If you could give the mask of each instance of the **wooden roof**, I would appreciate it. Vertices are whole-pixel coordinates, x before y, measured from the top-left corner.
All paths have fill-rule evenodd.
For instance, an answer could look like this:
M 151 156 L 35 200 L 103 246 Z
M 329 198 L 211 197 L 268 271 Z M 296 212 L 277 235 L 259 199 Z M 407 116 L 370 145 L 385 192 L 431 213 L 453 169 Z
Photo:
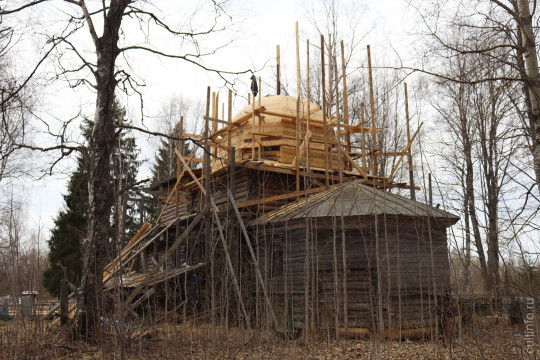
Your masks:
M 459 217 L 443 210 L 391 193 L 363 184 L 358 181 L 353 181 L 321 192 L 282 207 L 256 219 L 249 225 L 264 225 L 270 223 L 279 223 L 308 217 L 315 218 L 321 218 L 335 216 L 342 216 L 395 215 L 414 217 L 429 217 L 447 220 L 448 226 L 455 224 L 459 219 Z

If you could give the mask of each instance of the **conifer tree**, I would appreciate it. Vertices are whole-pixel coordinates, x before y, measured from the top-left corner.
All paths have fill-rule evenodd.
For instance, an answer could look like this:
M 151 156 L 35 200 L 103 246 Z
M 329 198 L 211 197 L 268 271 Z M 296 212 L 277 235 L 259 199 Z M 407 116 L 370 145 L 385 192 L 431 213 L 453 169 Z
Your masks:
M 78 166 L 68 181 L 67 193 L 64 197 L 64 207 L 58 214 L 48 242 L 50 267 L 45 271 L 43 278 L 45 288 L 53 295 L 58 295 L 60 280 L 65 276 L 62 267 L 66 268 L 69 281 L 78 287 L 81 270 L 81 258 L 83 238 L 86 236 L 88 219 L 88 150 L 91 146 L 91 131 L 93 124 L 92 120 L 84 119 L 81 130 L 86 145 L 77 159 Z M 141 162 L 138 159 L 139 149 L 136 144 L 136 139 L 128 132 L 122 131 L 117 134 L 112 152 L 111 185 L 114 191 L 116 201 L 111 215 L 113 224 L 109 238 L 110 250 L 107 255 L 112 259 L 123 245 L 117 241 L 131 238 L 139 228 L 138 204 L 130 201 L 123 201 L 124 197 L 141 197 L 141 190 L 136 185 L 139 166 Z M 126 122 L 126 110 L 115 100 L 113 107 L 113 116 L 116 126 Z
M 50 251 L 48 255 L 50 266 L 44 273 L 43 280 L 44 286 L 50 294 L 57 296 L 59 293 L 59 284 L 64 275 L 60 264 L 66 268 L 69 281 L 74 284 L 78 284 L 81 268 L 80 262 L 81 252 L 81 243 L 86 233 L 87 227 L 88 207 L 87 171 L 83 155 L 78 158 L 78 166 L 75 172 L 72 174 L 68 183 L 67 194 L 63 196 L 65 204 L 65 208 L 59 211 L 58 215 L 55 220 L 55 225 L 51 232 L 51 237 L 48 241 Z

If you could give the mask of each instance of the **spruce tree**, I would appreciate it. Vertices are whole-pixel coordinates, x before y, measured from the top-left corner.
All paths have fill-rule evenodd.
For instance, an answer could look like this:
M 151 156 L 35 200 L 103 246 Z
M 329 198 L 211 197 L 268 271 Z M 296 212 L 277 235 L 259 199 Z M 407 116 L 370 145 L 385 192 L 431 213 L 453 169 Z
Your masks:
M 90 142 L 93 124 L 92 120 L 84 119 L 81 130 L 85 143 L 84 148 L 77 160 L 78 165 L 68 182 L 67 193 L 64 197 L 64 208 L 60 210 L 55 220 L 48 243 L 50 251 L 48 255 L 50 266 L 44 273 L 43 280 L 45 288 L 53 295 L 58 296 L 60 280 L 64 277 L 64 273 L 59 263 L 67 269 L 69 281 L 78 287 L 81 268 L 82 241 L 87 232 L 88 214 L 88 172 L 87 149 L 92 146 Z M 136 140 L 129 132 L 121 131 L 117 133 L 112 153 L 111 180 L 116 200 L 121 199 L 124 194 L 130 197 L 141 197 L 141 189 L 135 185 L 140 163 L 138 159 L 139 149 L 136 144 Z M 118 239 L 131 238 L 139 228 L 138 203 L 121 201 L 115 201 L 111 217 L 113 225 L 111 229 L 109 259 L 117 255 L 117 249 L 123 247 L 123 243 L 118 243 Z M 116 126 L 126 122 L 126 111 L 116 100 L 113 105 L 113 116 Z M 125 228 L 119 225 L 119 221 L 123 226 L 123 206 L 127 207 L 126 211 Z M 126 233 L 125 237 L 118 231 Z
M 58 263 L 67 268 L 68 280 L 72 283 L 78 285 L 81 268 L 80 260 L 81 254 L 81 242 L 87 231 L 88 205 L 87 170 L 83 160 L 84 156 L 78 157 L 78 166 L 75 172 L 72 174 L 68 183 L 67 193 L 64 197 L 65 207 L 59 213 L 55 220 L 55 225 L 51 232 L 51 236 L 48 242 L 50 250 L 48 256 L 50 266 L 44 273 L 43 280 L 44 286 L 50 294 L 58 296 L 60 280 L 64 277 L 63 271 Z

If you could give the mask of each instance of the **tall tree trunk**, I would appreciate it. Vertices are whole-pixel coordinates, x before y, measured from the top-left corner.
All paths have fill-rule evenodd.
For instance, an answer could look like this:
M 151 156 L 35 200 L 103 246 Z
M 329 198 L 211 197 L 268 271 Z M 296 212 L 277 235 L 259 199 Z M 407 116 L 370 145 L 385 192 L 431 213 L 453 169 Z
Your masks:
M 468 138 L 467 134 L 463 133 L 464 137 L 464 153 L 466 165 L 465 196 L 468 198 L 469 212 L 472 225 L 475 243 L 479 259 L 482 276 L 486 279 L 489 277 L 488 273 L 487 264 L 480 233 L 480 226 L 478 220 L 475 203 L 474 184 L 474 174 L 472 156 L 471 142 Z
M 119 53 L 118 45 L 119 33 L 123 13 L 130 1 L 126 0 L 112 0 L 109 10 L 104 20 L 102 36 L 98 38 L 93 31 L 93 24 L 89 24 L 96 48 L 97 60 L 97 69 L 95 73 L 96 83 L 96 108 L 94 122 L 89 151 L 90 159 L 90 169 L 88 179 L 89 215 L 87 238 L 84 245 L 83 270 L 81 281 L 82 295 L 78 300 L 78 307 L 81 311 L 78 324 L 80 332 L 90 338 L 95 338 L 100 321 L 101 311 L 101 298 L 103 287 L 103 271 L 106 264 L 107 246 L 110 234 L 110 218 L 112 203 L 114 198 L 113 189 L 111 185 L 110 164 L 115 135 L 112 116 L 112 107 L 116 82 L 114 75 L 116 59 Z
M 504 178 L 505 174 L 499 172 L 499 156 L 497 146 L 498 138 L 497 131 L 500 119 L 497 113 L 497 105 L 499 100 L 500 94 L 495 88 L 493 83 L 488 83 L 486 94 L 484 89 L 474 98 L 478 99 L 476 115 L 476 127 L 478 128 L 481 169 L 484 182 L 484 189 L 482 199 L 487 215 L 487 232 L 486 237 L 488 261 L 487 265 L 488 269 L 487 288 L 491 295 L 496 295 L 498 284 L 499 286 L 499 243 L 498 220 L 499 188 L 498 182 L 501 176 Z M 483 97 L 486 95 L 487 99 Z
M 518 26 L 521 30 L 523 45 L 523 54 L 526 78 L 524 79 L 529 94 L 527 104 L 529 116 L 532 135 L 532 151 L 534 162 L 534 166 L 536 177 L 537 188 L 540 192 L 540 76 L 537 57 L 535 40 L 532 22 L 532 16 L 530 12 L 529 4 L 529 0 L 517 0 L 518 18 Z
M 468 198 L 466 194 L 463 199 L 464 216 L 465 228 L 465 260 L 464 264 L 463 287 L 463 291 L 468 295 L 470 288 L 470 275 L 471 253 L 471 239 L 470 220 L 469 203 Z M 463 190 L 465 194 L 465 187 L 463 184 Z

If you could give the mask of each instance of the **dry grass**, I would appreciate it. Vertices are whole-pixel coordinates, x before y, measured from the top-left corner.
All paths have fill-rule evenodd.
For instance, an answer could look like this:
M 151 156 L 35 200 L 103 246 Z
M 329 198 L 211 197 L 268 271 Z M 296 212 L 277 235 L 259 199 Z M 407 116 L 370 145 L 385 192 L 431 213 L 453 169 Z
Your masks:
M 244 329 L 230 329 L 227 333 L 223 328 L 206 325 L 162 325 L 147 329 L 142 328 L 124 343 L 124 359 L 142 359 L 412 359 L 535 359 L 528 354 L 524 338 L 514 336 L 520 330 L 508 326 L 502 321 L 484 320 L 474 329 L 465 329 L 461 341 L 457 335 L 436 343 L 429 341 L 385 341 L 377 343 L 373 340 L 357 340 L 327 341 L 322 338 L 312 340 L 307 348 L 300 339 L 284 339 L 269 332 L 255 331 L 250 334 Z M 15 342 L 15 322 L 0 323 L 0 359 L 85 359 L 122 359 L 122 345 L 116 332 L 104 333 L 98 345 L 92 345 L 71 339 L 61 327 L 47 332 L 40 322 L 17 322 L 18 338 Z

